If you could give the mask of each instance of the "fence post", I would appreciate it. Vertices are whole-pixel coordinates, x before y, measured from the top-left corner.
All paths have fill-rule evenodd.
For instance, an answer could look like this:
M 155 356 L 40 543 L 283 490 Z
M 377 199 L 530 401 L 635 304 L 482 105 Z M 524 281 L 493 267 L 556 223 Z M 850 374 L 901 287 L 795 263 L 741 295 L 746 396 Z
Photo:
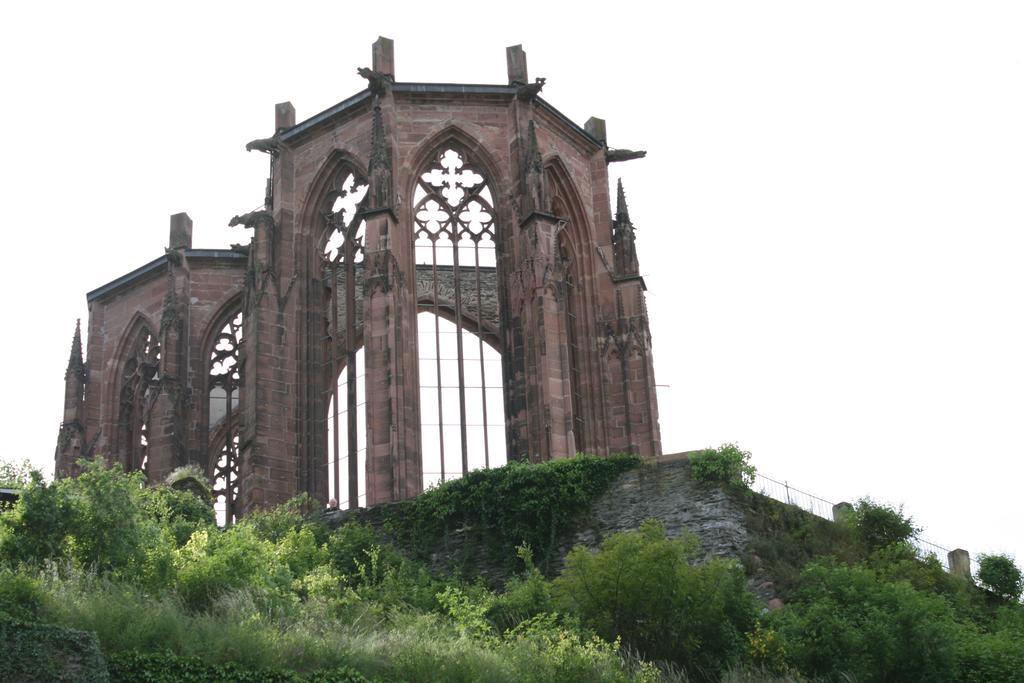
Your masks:
M 833 505 L 832 510 L 833 521 L 837 523 L 843 522 L 851 518 L 854 512 L 853 504 L 844 501 Z
M 784 484 L 786 492 L 786 503 L 792 505 L 792 502 L 789 490 L 788 481 L 788 480 L 784 482 Z
M 963 549 L 956 549 L 949 552 L 947 556 L 949 567 L 949 572 L 955 576 L 959 576 L 973 582 L 973 578 L 971 574 L 971 565 L 969 552 Z

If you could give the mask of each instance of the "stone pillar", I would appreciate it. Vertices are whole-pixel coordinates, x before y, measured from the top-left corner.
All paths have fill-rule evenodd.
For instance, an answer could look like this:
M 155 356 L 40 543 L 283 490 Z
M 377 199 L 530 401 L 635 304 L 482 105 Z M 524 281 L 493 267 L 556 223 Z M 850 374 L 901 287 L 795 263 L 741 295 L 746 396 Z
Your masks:
M 592 117 L 586 121 L 584 128 L 588 135 L 603 144 L 606 144 L 607 137 L 606 130 L 606 123 L 604 119 Z
M 275 104 L 275 131 L 279 131 L 288 129 L 294 126 L 296 121 L 296 114 L 295 109 L 291 102 L 286 102 Z
M 189 319 L 190 277 L 185 251 L 192 246 L 192 221 L 185 212 L 171 215 L 167 256 L 167 280 L 159 331 L 161 353 L 158 385 L 154 389 L 159 392 L 146 418 L 147 440 L 147 475 L 151 483 L 161 482 L 175 468 L 187 462 L 186 412 L 187 408 Z
M 576 448 L 572 428 L 571 399 L 567 366 L 563 357 L 565 335 L 558 280 L 560 269 L 556 267 L 557 251 L 557 232 L 561 225 L 560 218 L 541 212 L 532 212 L 519 229 L 520 263 L 514 277 L 510 299 L 513 311 L 510 321 L 513 343 L 511 363 L 514 368 L 512 380 L 505 389 L 510 394 L 508 419 L 511 425 L 514 450 L 510 455 L 535 462 L 576 455 Z
M 841 502 L 834 505 L 832 510 L 833 520 L 836 523 L 844 523 L 850 520 L 854 512 L 854 509 L 852 504 L 848 502 Z
M 169 245 L 170 250 L 191 249 L 192 245 L 193 223 L 187 213 L 181 213 L 175 214 L 170 217 Z
M 612 223 L 613 271 L 616 319 L 606 322 L 604 339 L 606 383 L 608 388 L 606 399 L 609 403 L 609 443 L 611 452 L 628 452 L 643 456 L 655 456 L 661 454 L 660 433 L 650 334 L 645 298 L 646 285 L 640 275 L 635 245 L 635 231 L 629 216 L 621 179 L 618 185 L 616 213 Z
M 971 574 L 971 564 L 969 552 L 963 549 L 956 549 L 949 552 L 947 557 L 950 573 L 973 582 L 973 578 Z
M 308 314 L 293 286 L 303 276 L 317 277 L 315 273 L 307 273 L 308 263 L 319 262 L 294 225 L 293 198 L 293 160 L 291 150 L 282 145 L 272 162 L 272 176 L 274 180 L 272 211 L 261 211 L 250 216 L 254 231 L 247 274 L 243 323 L 243 361 L 245 386 L 241 411 L 239 514 L 280 504 L 299 492 L 300 471 L 308 468 L 308 446 L 300 436 L 299 426 L 309 419 L 308 406 L 297 405 L 308 381 L 323 381 L 319 375 L 311 379 L 304 373 L 300 379 L 298 349 L 321 340 L 307 331 Z M 295 259 L 296 248 L 303 251 L 304 259 Z M 322 310 L 316 313 L 322 319 Z
M 366 504 L 371 505 L 413 497 L 422 491 L 422 460 L 419 430 L 419 386 L 416 326 L 417 305 L 414 274 L 400 265 L 412 263 L 412 238 L 401 231 L 394 215 L 389 209 L 378 209 L 362 214 L 366 221 L 366 252 L 363 308 L 366 385 L 367 456 L 366 465 Z
M 395 72 L 394 57 L 394 43 L 392 39 L 381 36 L 373 43 L 372 50 L 372 69 L 394 79 Z
M 509 85 L 519 84 L 528 84 L 528 76 L 526 54 L 521 44 L 512 46 L 506 48 L 506 54 L 508 78 Z
M 642 456 L 661 455 L 660 430 L 650 333 L 644 297 L 645 288 L 641 277 L 636 276 L 617 280 L 615 286 L 617 319 L 604 322 L 604 333 L 601 345 L 604 377 L 609 453 L 627 452 Z

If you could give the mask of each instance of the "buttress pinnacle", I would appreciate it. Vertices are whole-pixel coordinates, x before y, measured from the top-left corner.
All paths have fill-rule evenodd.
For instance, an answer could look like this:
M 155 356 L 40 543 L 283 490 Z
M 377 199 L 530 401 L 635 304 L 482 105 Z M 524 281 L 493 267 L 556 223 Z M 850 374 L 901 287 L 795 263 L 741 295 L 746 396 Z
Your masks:
M 66 375 L 66 379 L 74 374 L 79 375 L 84 375 L 84 364 L 80 325 L 80 319 L 77 318 Z
M 618 223 L 630 223 L 628 208 L 625 197 L 624 190 L 621 178 L 619 177 L 617 187 L 617 200 L 615 220 Z

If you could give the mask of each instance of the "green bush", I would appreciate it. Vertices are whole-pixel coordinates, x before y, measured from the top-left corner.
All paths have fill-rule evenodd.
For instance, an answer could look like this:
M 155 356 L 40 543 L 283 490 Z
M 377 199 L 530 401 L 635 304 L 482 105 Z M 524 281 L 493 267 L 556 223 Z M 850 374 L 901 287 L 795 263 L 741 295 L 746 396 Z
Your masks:
M 750 462 L 751 452 L 742 450 L 737 444 L 727 443 L 716 449 L 709 448 L 698 452 L 690 456 L 692 475 L 697 481 L 715 482 L 744 487 L 748 487 L 753 484 L 757 470 Z
M 980 632 L 974 629 L 966 629 L 958 647 L 959 669 L 959 680 L 969 683 L 989 683 L 995 681 L 1010 683 L 1024 681 L 1024 633 L 1010 631 Z
M 669 540 L 660 522 L 648 519 L 639 531 L 617 533 L 605 540 L 598 553 L 577 546 L 567 557 L 565 570 L 553 583 L 555 602 L 561 609 L 579 616 L 583 625 L 609 641 L 621 636 L 623 644 L 635 649 L 647 658 L 672 662 L 694 671 L 718 671 L 737 659 L 745 647 L 744 634 L 753 627 L 756 612 L 753 596 L 746 589 L 746 579 L 738 563 L 716 560 L 701 566 L 690 565 L 697 550 L 696 539 Z
M 380 545 L 380 539 L 372 527 L 356 522 L 348 522 L 332 532 L 328 538 L 326 546 L 326 552 L 331 565 L 344 576 L 355 577 L 358 573 L 358 565 L 367 561 L 367 552 L 374 546 Z
M 1008 600 L 1019 600 L 1024 589 L 1024 578 L 1021 571 L 1009 556 L 1000 554 L 981 554 L 979 558 L 978 580 L 991 591 Z
M 963 630 L 956 622 L 951 608 L 944 599 L 915 589 L 905 581 L 889 582 L 882 580 L 871 569 L 824 562 L 808 564 L 786 608 L 770 615 L 767 624 L 781 635 L 790 663 L 803 674 L 836 679 L 848 673 L 859 681 L 955 681 L 958 668 L 956 653 Z
M 142 488 L 141 496 L 142 510 L 159 525 L 168 529 L 177 546 L 184 545 L 195 531 L 215 527 L 216 519 L 212 505 L 188 490 L 181 490 L 165 485 Z
M 512 629 L 527 620 L 554 611 L 550 582 L 547 581 L 533 562 L 532 551 L 527 544 L 517 547 L 517 554 L 524 563 L 525 571 L 522 576 L 515 576 L 506 582 L 503 592 L 495 595 L 487 612 L 487 617 L 499 633 Z
M 876 503 L 868 498 L 862 498 L 855 506 L 852 520 L 862 542 L 869 551 L 876 551 L 894 544 L 905 543 L 918 536 L 920 529 L 914 523 L 912 519 L 903 515 L 902 508 L 896 509 L 890 506 Z
M 239 525 L 224 532 L 203 530 L 195 533 L 184 547 L 176 552 L 177 591 L 189 609 L 200 610 L 209 608 L 215 599 L 229 591 L 245 588 L 252 590 L 275 592 L 283 591 L 290 587 L 291 576 L 272 543 L 258 538 L 251 528 Z
M 33 622 L 42 619 L 47 612 L 51 602 L 50 596 L 41 585 L 40 581 L 24 573 L 14 571 L 5 567 L 0 567 L 0 618 L 7 618 L 22 621 Z

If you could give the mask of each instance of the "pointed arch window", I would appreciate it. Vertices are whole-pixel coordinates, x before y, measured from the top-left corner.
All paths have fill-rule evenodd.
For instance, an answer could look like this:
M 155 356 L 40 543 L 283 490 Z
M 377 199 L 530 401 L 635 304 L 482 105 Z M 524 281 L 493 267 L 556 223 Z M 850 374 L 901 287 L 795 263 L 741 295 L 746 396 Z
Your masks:
M 159 385 L 160 345 L 156 337 L 148 326 L 143 325 L 134 336 L 122 367 L 119 401 L 118 438 L 122 464 L 127 471 L 142 471 L 146 474 L 148 467 L 148 429 L 152 408 L 157 396 Z
M 418 317 L 421 393 L 421 432 L 423 436 L 424 481 L 443 481 L 454 472 L 462 474 L 479 465 L 490 467 L 506 460 L 500 354 L 484 342 L 484 295 L 488 293 L 484 273 L 495 269 L 497 263 L 494 200 L 487 180 L 464 152 L 445 145 L 418 175 L 413 200 L 415 256 L 418 269 L 429 269 L 429 300 Z M 458 469 L 451 466 L 457 457 Z
M 327 412 L 325 426 L 329 497 L 339 503 L 344 500 L 349 508 L 358 507 L 365 496 L 365 477 L 359 477 L 365 462 L 365 380 L 359 338 L 360 291 L 363 274 L 365 222 L 357 216 L 369 189 L 366 179 L 349 167 L 343 165 L 334 175 L 322 211 L 324 226 L 324 237 L 321 244 L 320 255 L 324 263 L 325 285 L 328 291 L 328 328 L 325 369 L 328 380 L 326 391 Z
M 239 310 L 225 322 L 214 339 L 209 359 L 208 372 L 208 420 L 209 450 L 212 467 L 213 492 L 218 523 L 222 526 L 230 526 L 236 519 L 239 490 L 239 456 L 240 424 L 239 415 L 240 395 L 243 383 L 243 371 L 240 361 L 240 350 L 242 342 L 243 313 Z

